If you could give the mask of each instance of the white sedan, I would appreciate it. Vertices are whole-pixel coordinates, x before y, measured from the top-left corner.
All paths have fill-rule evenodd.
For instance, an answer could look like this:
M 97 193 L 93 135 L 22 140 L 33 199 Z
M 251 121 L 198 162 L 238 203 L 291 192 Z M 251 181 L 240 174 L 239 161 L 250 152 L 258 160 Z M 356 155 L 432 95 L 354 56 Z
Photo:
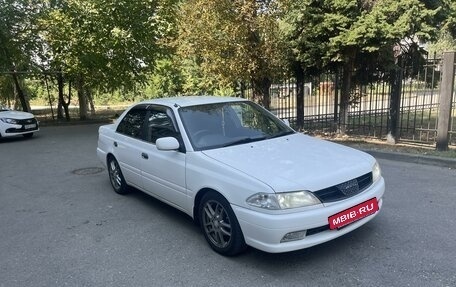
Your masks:
M 33 137 L 34 132 L 39 131 L 39 125 L 33 114 L 25 112 L 19 111 L 14 111 L 5 107 L 0 105 L 0 137 L 9 137 L 14 136 L 21 135 L 27 138 Z
M 280 119 L 256 104 L 240 98 L 212 97 L 174 97 L 141 102 L 127 109 L 115 123 L 100 127 L 97 152 L 98 157 L 107 168 L 114 191 L 120 194 L 128 193 L 129 187 L 134 187 L 188 214 L 199 224 L 208 243 L 215 251 L 225 255 L 236 255 L 249 246 L 271 253 L 284 252 L 306 248 L 337 238 L 361 226 L 374 218 L 381 208 L 385 186 L 378 163 L 372 156 L 350 148 L 310 137 L 294 131 Z

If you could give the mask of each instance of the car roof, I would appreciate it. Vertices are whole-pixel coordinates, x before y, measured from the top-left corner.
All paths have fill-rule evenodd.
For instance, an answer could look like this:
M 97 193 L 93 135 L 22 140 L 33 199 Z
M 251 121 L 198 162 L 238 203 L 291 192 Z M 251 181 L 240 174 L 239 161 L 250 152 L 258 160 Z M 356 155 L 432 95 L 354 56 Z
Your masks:
M 175 106 L 184 107 L 197 105 L 208 104 L 220 103 L 229 102 L 244 101 L 248 100 L 241 98 L 230 97 L 216 96 L 178 96 L 176 97 L 160 98 L 142 101 L 138 104 L 156 104 L 170 106 Z

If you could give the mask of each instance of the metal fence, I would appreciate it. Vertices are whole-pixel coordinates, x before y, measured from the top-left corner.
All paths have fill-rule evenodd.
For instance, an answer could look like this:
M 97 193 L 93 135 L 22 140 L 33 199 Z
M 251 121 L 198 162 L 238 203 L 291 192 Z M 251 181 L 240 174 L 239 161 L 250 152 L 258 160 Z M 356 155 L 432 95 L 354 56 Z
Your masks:
M 421 62 L 419 66 L 404 63 L 401 68 L 401 89 L 398 132 L 400 141 L 406 141 L 431 145 L 436 143 L 440 101 L 442 58 L 428 57 Z M 366 79 L 369 84 L 357 84 L 352 92 L 349 108 L 347 134 L 352 135 L 385 139 L 390 129 L 390 104 L 392 89 L 390 82 L 383 77 L 377 80 Z M 341 88 L 341 74 L 329 73 L 320 76 L 311 78 L 304 86 L 304 130 L 313 133 L 335 133 L 339 122 L 338 118 Z M 297 91 L 295 81 L 292 79 L 280 84 L 273 84 L 270 89 L 270 95 L 271 101 L 270 110 L 281 118 L 287 118 L 292 124 L 297 122 Z M 453 87 L 452 107 L 449 131 L 449 145 L 456 145 L 456 99 L 454 95 L 455 87 Z M 372 75 L 366 74 L 367 78 Z

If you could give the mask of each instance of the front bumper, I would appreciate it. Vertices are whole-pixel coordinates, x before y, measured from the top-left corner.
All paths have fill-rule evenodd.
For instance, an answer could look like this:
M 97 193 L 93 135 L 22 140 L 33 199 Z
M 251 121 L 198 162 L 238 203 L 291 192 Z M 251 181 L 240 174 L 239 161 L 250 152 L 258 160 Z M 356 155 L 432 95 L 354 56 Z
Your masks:
M 1 136 L 3 137 L 7 137 L 21 135 L 25 134 L 32 133 L 39 131 L 39 124 L 37 121 L 33 123 L 25 125 L 21 124 L 9 124 L 3 123 L 2 125 L 2 129 Z
M 284 214 L 268 214 L 245 208 L 233 205 L 231 205 L 241 226 L 246 243 L 251 246 L 260 250 L 272 253 L 287 252 L 306 248 L 329 241 L 345 234 L 361 226 L 371 220 L 378 214 L 382 207 L 383 202 L 382 198 L 384 193 L 385 187 L 384 179 L 382 177 L 367 190 L 357 195 L 342 201 L 326 204 L 319 208 L 311 209 L 299 212 Z M 375 197 L 378 200 L 379 210 L 374 214 L 357 221 L 340 229 L 330 230 L 324 227 L 328 225 L 328 217 Z M 311 235 L 307 235 L 303 239 L 299 240 L 281 243 L 281 240 L 287 233 L 312 229 Z

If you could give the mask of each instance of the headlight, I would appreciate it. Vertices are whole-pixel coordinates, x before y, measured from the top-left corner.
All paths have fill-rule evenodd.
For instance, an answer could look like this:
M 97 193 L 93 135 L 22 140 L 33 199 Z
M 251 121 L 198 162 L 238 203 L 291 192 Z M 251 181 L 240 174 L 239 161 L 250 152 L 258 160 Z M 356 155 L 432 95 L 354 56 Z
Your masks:
M 0 120 L 6 123 L 13 124 L 18 124 L 18 121 L 16 119 L 8 118 L 0 118 Z
M 310 192 L 304 191 L 298 191 L 300 192 L 280 193 L 276 195 L 281 209 L 285 209 L 301 207 L 319 204 L 321 203 L 319 199 Z
M 257 207 L 271 210 L 288 209 L 309 206 L 319 204 L 322 202 L 310 192 L 306 191 L 299 191 L 297 192 L 279 193 L 275 194 L 263 193 L 258 193 L 249 197 L 246 201 L 249 205 Z
M 373 182 L 377 181 L 381 176 L 381 170 L 379 165 L 378 162 L 375 162 L 375 163 L 372 170 L 372 174 Z

